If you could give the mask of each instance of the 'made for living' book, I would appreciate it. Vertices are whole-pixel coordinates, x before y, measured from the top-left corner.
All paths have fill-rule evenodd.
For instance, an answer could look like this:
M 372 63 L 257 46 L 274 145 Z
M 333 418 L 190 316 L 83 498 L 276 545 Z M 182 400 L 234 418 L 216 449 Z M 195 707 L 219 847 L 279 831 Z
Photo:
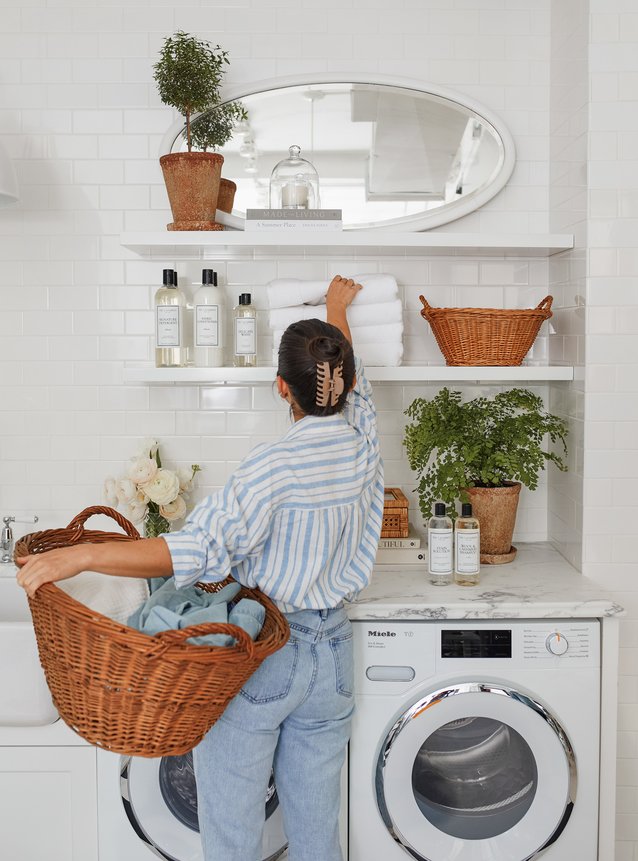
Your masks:
M 246 213 L 246 222 L 259 221 L 301 221 L 342 222 L 342 209 L 292 209 L 288 208 L 270 209 L 247 208 Z
M 338 209 L 285 209 L 247 209 L 245 226 L 246 230 L 278 230 L 283 229 L 301 231 L 322 231 L 343 230 L 342 211 Z

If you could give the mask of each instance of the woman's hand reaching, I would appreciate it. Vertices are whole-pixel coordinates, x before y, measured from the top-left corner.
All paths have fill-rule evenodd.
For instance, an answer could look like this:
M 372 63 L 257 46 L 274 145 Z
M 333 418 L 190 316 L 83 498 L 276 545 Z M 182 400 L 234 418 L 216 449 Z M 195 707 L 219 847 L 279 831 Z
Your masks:
M 363 286 L 351 279 L 347 279 L 335 275 L 330 284 L 326 296 L 327 322 L 337 327 L 351 344 L 352 338 L 347 319 L 347 308 Z
M 337 306 L 347 307 L 353 300 L 357 294 L 362 289 L 362 285 L 357 283 L 352 279 L 345 279 L 338 275 L 331 280 L 326 296 L 326 304 L 329 308 L 333 304 Z

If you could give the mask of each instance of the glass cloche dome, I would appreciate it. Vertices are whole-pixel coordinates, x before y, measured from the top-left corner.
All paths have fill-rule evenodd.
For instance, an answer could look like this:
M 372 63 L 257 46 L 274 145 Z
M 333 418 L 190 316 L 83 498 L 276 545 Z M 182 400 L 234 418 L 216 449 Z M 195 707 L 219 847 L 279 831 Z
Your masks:
M 308 160 L 300 157 L 300 146 L 294 145 L 289 147 L 289 157 L 278 162 L 273 169 L 270 180 L 270 188 L 269 205 L 271 209 L 305 209 L 320 208 L 319 179 L 316 169 Z

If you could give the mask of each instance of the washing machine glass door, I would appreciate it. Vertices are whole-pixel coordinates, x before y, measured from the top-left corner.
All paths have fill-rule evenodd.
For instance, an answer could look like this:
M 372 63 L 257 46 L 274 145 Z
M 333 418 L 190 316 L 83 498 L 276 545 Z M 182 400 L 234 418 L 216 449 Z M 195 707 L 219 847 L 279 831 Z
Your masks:
M 565 730 L 543 705 L 519 691 L 496 684 L 471 682 L 440 689 L 414 703 L 394 724 L 381 746 L 376 772 L 376 794 L 380 812 L 393 837 L 416 858 L 425 861 L 447 861 L 452 858 L 468 861 L 528 861 L 558 837 L 570 816 L 575 794 L 576 777 L 573 752 Z
M 197 797 L 192 754 L 152 759 L 133 757 L 120 757 L 120 787 L 122 800 L 128 819 L 139 838 L 158 856 L 166 861 L 203 861 L 203 857 L 197 817 Z M 278 799 L 272 777 L 265 803 L 266 822 L 264 832 L 264 861 L 277 858 L 286 847 Z

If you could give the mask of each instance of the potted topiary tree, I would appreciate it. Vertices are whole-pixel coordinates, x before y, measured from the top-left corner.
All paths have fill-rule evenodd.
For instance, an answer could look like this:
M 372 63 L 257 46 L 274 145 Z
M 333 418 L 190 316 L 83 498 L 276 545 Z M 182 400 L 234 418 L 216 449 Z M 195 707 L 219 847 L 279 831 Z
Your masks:
M 433 399 L 416 398 L 404 413 L 414 422 L 406 426 L 404 440 L 410 466 L 419 475 L 417 489 L 420 510 L 425 520 L 431 516 L 434 501 L 444 501 L 450 508 L 450 516 L 456 517 L 455 501 L 470 501 L 481 528 L 481 562 L 498 564 L 511 561 L 516 553 L 512 541 L 521 483 L 532 490 L 537 488 L 539 473 L 549 461 L 565 472 L 567 467 L 561 455 L 542 446 L 546 435 L 552 443 L 560 443 L 565 455 L 568 430 L 564 420 L 545 411 L 542 399 L 525 389 L 510 389 L 491 398 L 479 397 L 465 403 L 461 403 L 461 392 L 442 388 Z
M 223 146 L 232 137 L 236 124 L 249 118 L 241 102 L 236 101 L 212 107 L 200 114 L 193 122 L 191 128 L 191 137 L 193 145 L 205 152 L 211 149 L 217 149 Z M 217 203 L 217 209 L 228 213 L 232 211 L 235 193 L 237 186 L 233 181 L 222 177 L 219 184 L 219 191 Z
M 232 133 L 232 124 L 243 116 L 243 108 L 236 103 L 220 106 L 214 120 L 207 120 L 205 115 L 200 122 L 195 117 L 220 101 L 220 88 L 225 68 L 229 62 L 227 52 L 179 30 L 172 36 L 165 39 L 158 61 L 154 66 L 154 76 L 162 102 L 177 109 L 185 118 L 184 136 L 187 143 L 187 152 L 172 153 L 161 156 L 160 160 L 174 221 L 168 225 L 168 230 L 214 230 L 223 229 L 215 220 L 223 156 L 218 153 L 207 151 L 226 142 Z M 203 151 L 194 151 L 198 145 Z

